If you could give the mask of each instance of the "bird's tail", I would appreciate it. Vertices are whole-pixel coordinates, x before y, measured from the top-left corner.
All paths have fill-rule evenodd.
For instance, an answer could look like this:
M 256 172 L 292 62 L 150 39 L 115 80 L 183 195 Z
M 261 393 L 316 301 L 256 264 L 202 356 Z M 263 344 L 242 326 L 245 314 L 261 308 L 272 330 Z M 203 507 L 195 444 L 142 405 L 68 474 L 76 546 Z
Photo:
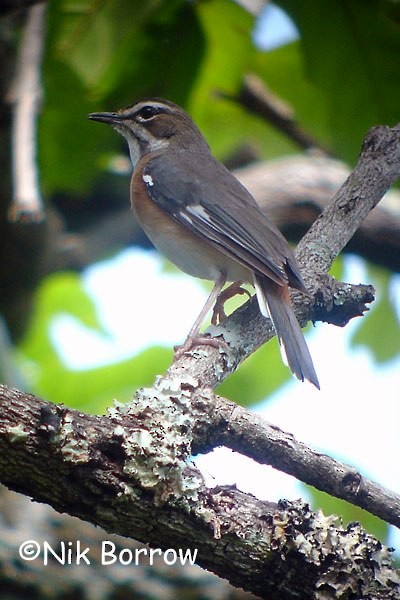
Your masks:
M 300 327 L 291 305 L 288 286 L 281 286 L 265 277 L 258 277 L 256 274 L 254 282 L 261 313 L 266 317 L 270 317 L 277 335 L 283 359 L 295 376 L 302 381 L 306 379 L 316 386 L 319 390 L 319 384 L 311 356 Z

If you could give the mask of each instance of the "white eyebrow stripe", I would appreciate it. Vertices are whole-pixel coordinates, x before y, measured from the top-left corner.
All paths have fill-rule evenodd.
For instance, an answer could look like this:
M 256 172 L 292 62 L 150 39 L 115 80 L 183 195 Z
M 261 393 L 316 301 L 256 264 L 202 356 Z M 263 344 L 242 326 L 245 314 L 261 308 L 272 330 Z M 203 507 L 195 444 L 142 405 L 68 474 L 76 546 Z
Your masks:
M 170 114 L 172 112 L 171 107 L 167 106 L 166 104 L 162 102 L 152 101 L 142 101 L 128 108 L 132 109 L 135 109 L 133 115 L 134 116 L 143 108 L 148 106 L 162 109 L 165 113 L 169 113 Z

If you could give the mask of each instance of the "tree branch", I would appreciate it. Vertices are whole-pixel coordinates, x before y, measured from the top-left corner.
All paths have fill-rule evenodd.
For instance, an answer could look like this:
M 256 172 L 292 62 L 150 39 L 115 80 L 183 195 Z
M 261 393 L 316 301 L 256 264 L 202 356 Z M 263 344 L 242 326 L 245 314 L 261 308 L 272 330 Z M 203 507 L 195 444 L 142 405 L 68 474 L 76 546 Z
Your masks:
M 334 518 L 311 512 L 301 501 L 273 503 L 262 502 L 231 487 L 205 488 L 200 473 L 181 459 L 188 450 L 186 443 L 179 445 L 191 426 L 189 417 L 182 422 L 183 411 L 190 394 L 190 381 L 188 377 L 174 390 L 174 380 L 160 381 L 157 390 L 160 402 L 157 413 L 151 407 L 148 390 L 142 390 L 130 406 L 110 411 L 109 417 L 95 417 L 44 402 L 34 397 L 0 386 L 0 470 L 3 481 L 12 488 L 51 504 L 60 512 L 67 512 L 116 533 L 142 541 L 160 549 L 177 548 L 197 550 L 197 563 L 234 583 L 265 598 L 286 600 L 345 596 L 356 590 L 360 597 L 399 598 L 399 576 L 391 566 L 389 552 L 355 523 L 344 529 Z M 149 402 L 147 411 L 143 412 L 143 403 Z M 178 436 L 170 437 L 173 428 Z
M 8 213 L 11 220 L 41 221 L 44 217 L 44 213 L 38 178 L 38 170 L 36 158 L 36 123 L 42 95 L 40 72 L 44 38 L 44 30 L 46 3 L 38 3 L 29 8 L 27 12 L 27 20 L 23 33 L 17 61 L 16 74 L 9 97 L 13 107 L 12 134 L 12 150 L 13 200 Z
M 400 496 L 367 479 L 353 467 L 343 464 L 320 452 L 313 450 L 276 426 L 267 422 L 257 415 L 221 397 L 215 396 L 206 404 L 202 398 L 198 411 L 194 407 L 193 453 L 206 453 L 214 448 L 222 445 L 247 456 L 262 464 L 269 465 L 327 493 L 347 501 L 366 510 L 387 522 L 400 528 Z
M 304 150 L 317 149 L 325 155 L 332 155 L 331 151 L 324 147 L 306 131 L 302 129 L 296 121 L 293 109 L 284 101 L 273 93 L 267 86 L 264 81 L 254 74 L 249 74 L 244 77 L 242 86 L 237 96 L 222 95 L 238 103 L 250 112 L 259 116 L 277 128 Z
M 0 519 L 2 524 L 0 562 L 1 591 L 3 599 L 22 600 L 32 599 L 49 600 L 60 600 L 60 596 L 77 600 L 108 600 L 120 598 L 180 598 L 189 588 L 191 600 L 201 600 L 215 598 L 222 600 L 255 600 L 254 596 L 241 592 L 211 573 L 203 571 L 189 562 L 172 564 L 170 550 L 165 556 L 159 552 L 153 552 L 147 545 L 119 536 L 106 534 L 103 529 L 66 514 L 60 514 L 47 505 L 32 504 L 29 498 L 0 487 Z M 42 554 L 39 560 L 26 562 L 20 552 L 28 540 L 36 540 L 42 549 L 44 540 L 60 555 L 63 544 L 74 552 L 78 545 L 82 550 L 88 549 L 87 558 L 91 563 L 86 566 L 86 561 L 73 560 L 67 565 L 51 559 L 46 565 Z M 102 557 L 103 543 L 107 549 L 115 547 L 116 558 L 122 551 L 127 561 L 125 565 L 111 556 L 106 566 Z M 134 559 L 129 564 L 130 552 Z
M 356 166 L 343 185 L 333 198 L 332 202 L 316 220 L 310 230 L 303 238 L 297 247 L 297 256 L 301 264 L 310 272 L 309 265 L 311 261 L 313 273 L 327 273 L 333 261 L 350 240 L 368 214 L 378 203 L 389 188 L 400 177 L 400 124 L 392 128 L 381 126 L 371 129 L 364 140 L 360 157 Z
M 288 239 L 297 242 L 308 230 L 317 217 L 330 203 L 334 194 L 350 174 L 349 168 L 340 161 L 324 157 L 298 155 L 266 162 L 253 163 L 235 171 L 235 175 L 252 194 L 262 208 Z M 400 193 L 394 189 L 386 195 L 381 203 L 370 212 L 343 250 L 358 254 L 376 264 L 381 265 L 396 272 L 400 270 Z

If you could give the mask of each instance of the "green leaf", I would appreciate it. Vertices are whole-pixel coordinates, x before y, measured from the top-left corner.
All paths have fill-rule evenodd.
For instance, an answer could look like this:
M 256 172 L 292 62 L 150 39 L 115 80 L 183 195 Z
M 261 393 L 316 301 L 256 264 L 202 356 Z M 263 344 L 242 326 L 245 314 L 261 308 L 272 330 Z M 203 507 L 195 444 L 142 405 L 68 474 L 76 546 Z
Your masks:
M 377 300 L 374 304 L 371 311 L 361 323 L 354 334 L 351 343 L 353 347 L 367 347 L 372 353 L 377 363 L 384 363 L 396 357 L 400 354 L 400 323 L 393 303 L 390 296 L 390 287 L 391 275 L 386 270 L 370 266 L 369 269 L 370 279 L 377 288 Z
M 86 370 L 75 370 L 67 368 L 61 359 L 51 337 L 51 326 L 55 317 L 64 314 L 75 317 L 81 324 L 100 332 L 105 333 L 98 320 L 95 307 L 91 299 L 84 290 L 78 275 L 69 273 L 52 275 L 44 280 L 37 293 L 31 326 L 28 333 L 19 346 L 18 362 L 33 392 L 48 400 L 93 412 L 104 412 L 105 408 L 111 405 L 114 398 L 120 401 L 127 401 L 134 390 L 143 385 L 150 385 L 158 373 L 164 372 L 171 360 L 172 350 L 163 348 L 151 348 L 132 358 L 113 364 Z
M 48 27 L 49 31 L 45 59 L 45 104 L 40 123 L 40 161 L 42 169 L 42 184 L 47 194 L 62 190 L 76 193 L 85 191 L 99 169 L 97 157 L 117 151 L 125 144 L 110 128 L 98 126 L 87 119 L 88 113 L 101 109 L 118 109 L 142 96 L 163 95 L 184 104 L 195 79 L 204 50 L 203 35 L 194 8 L 184 0 L 156 0 L 145 2 L 134 0 L 95 3 L 91 0 L 63 0 L 50 4 Z
M 99 155 L 98 148 L 105 147 L 110 153 L 110 149 L 117 148 L 119 140 L 111 128 L 103 127 L 94 128 L 93 123 L 88 120 L 87 116 L 94 106 L 87 100 L 82 83 L 68 65 L 61 63 L 49 64 L 45 72 L 46 95 L 43 114 L 40 120 L 39 143 L 39 152 L 41 171 L 41 183 L 46 195 L 62 190 L 74 193 L 86 191 L 94 179 L 99 170 L 98 159 Z
M 187 33 L 194 34 L 192 30 L 187 32 L 182 27 L 180 39 L 176 31 L 180 13 L 185 13 L 186 25 L 190 26 L 187 9 L 194 14 L 183 0 L 120 0 L 116 2 L 93 2 L 93 0 L 63 0 L 51 5 L 50 19 L 51 31 L 51 51 L 54 58 L 69 67 L 81 81 L 82 85 L 99 97 L 107 95 L 117 87 L 130 81 L 134 82 L 132 88 L 154 83 L 156 74 L 166 75 L 164 70 L 167 64 L 153 61 L 147 54 L 155 44 L 163 48 L 166 61 L 173 48 L 177 57 L 183 40 L 186 40 Z
M 202 63 L 200 72 L 192 93 L 191 102 L 193 106 L 193 114 L 196 119 L 201 119 L 202 115 L 209 112 L 219 92 L 234 92 L 241 83 L 243 75 L 253 51 L 253 46 L 251 35 L 253 24 L 253 19 L 243 8 L 228 0 L 215 0 L 211 2 L 198 2 L 195 8 L 204 33 L 207 52 Z
M 196 121 L 209 143 L 215 155 L 222 160 L 232 155 L 236 148 L 246 143 L 252 147 L 256 153 L 266 158 L 279 156 L 295 150 L 295 145 L 288 138 L 267 122 L 252 114 L 229 97 L 236 97 L 242 85 L 244 75 L 250 71 L 254 71 L 256 58 L 261 54 L 255 47 L 252 38 L 254 19 L 242 8 L 229 0 L 216 0 L 212 2 L 200 2 L 195 5 L 204 32 L 206 51 L 188 103 L 186 107 Z
M 310 80 L 323 96 L 327 112 L 331 147 L 343 158 L 354 164 L 358 155 L 361 141 L 370 127 L 379 124 L 393 125 L 399 120 L 400 110 L 398 99 L 400 95 L 400 79 L 398 75 L 398 59 L 400 52 L 400 37 L 397 24 L 391 20 L 391 12 L 383 10 L 384 3 L 373 0 L 348 0 L 344 2 L 340 0 L 309 0 L 302 2 L 295 0 L 278 0 L 278 4 L 291 16 L 300 31 L 305 71 Z M 318 109 L 314 100 L 313 108 Z
M 203 35 L 195 13 L 191 5 L 181 0 L 168 1 L 151 3 L 135 2 L 138 7 L 138 18 L 124 20 L 131 25 L 122 38 L 118 32 L 115 40 L 116 44 L 111 55 L 108 66 L 98 80 L 94 89 L 97 96 L 104 98 L 108 96 L 111 102 L 115 102 L 117 107 L 130 103 L 141 97 L 155 94 L 167 97 L 179 103 L 184 103 L 197 73 L 204 51 Z M 134 8 L 129 0 L 125 0 L 127 14 L 131 13 Z M 117 15 L 114 26 L 118 28 L 121 22 Z M 126 84 L 132 82 L 131 86 Z

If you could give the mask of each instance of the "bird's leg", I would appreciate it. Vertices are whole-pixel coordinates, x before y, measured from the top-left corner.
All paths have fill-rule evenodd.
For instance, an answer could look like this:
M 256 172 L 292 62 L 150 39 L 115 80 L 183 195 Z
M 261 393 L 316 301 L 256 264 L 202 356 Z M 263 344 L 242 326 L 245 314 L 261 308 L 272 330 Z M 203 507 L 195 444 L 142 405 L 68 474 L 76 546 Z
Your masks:
M 222 272 L 215 284 L 207 300 L 195 322 L 191 328 L 187 337 L 183 344 L 174 348 L 175 352 L 175 359 L 179 358 L 186 352 L 192 349 L 194 345 L 199 345 L 203 344 L 218 347 L 221 345 L 221 341 L 214 338 L 205 337 L 200 334 L 200 328 L 207 314 L 211 308 L 217 301 L 222 289 L 226 282 L 226 273 Z
M 242 282 L 238 281 L 233 283 L 224 290 L 219 293 L 214 306 L 213 313 L 211 320 L 212 324 L 216 325 L 226 318 L 226 314 L 224 310 L 224 305 L 227 300 L 238 294 L 242 295 L 245 294 L 251 299 L 251 295 L 249 291 L 241 286 Z

